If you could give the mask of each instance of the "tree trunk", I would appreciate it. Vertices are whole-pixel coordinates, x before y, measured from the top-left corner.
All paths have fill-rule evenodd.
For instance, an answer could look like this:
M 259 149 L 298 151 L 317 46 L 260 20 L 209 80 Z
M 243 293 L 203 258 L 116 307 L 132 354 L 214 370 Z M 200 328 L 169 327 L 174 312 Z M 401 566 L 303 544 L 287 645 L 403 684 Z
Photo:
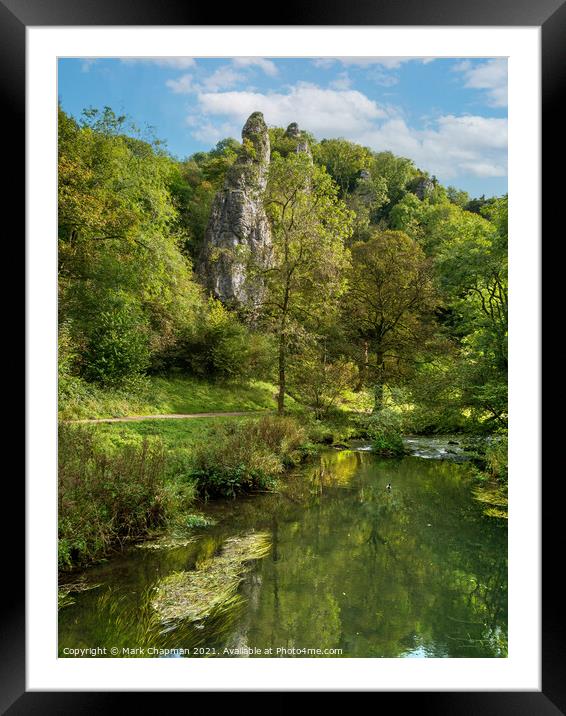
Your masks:
M 358 362 L 358 380 L 355 388 L 355 392 L 361 391 L 364 386 L 367 386 L 368 376 L 369 349 L 369 345 L 367 340 L 363 342 L 363 356 Z
M 383 383 L 379 382 L 374 385 L 374 402 L 373 413 L 376 414 L 381 410 L 383 406 L 383 402 L 384 388 Z
M 279 345 L 278 368 L 278 385 L 279 389 L 277 403 L 278 414 L 283 416 L 284 410 L 284 404 L 286 384 L 286 369 L 287 347 L 287 336 L 286 331 L 290 292 L 290 284 L 291 276 L 288 272 L 286 279 L 280 324 L 279 329 Z
M 279 339 L 278 373 L 278 388 L 279 388 L 277 400 L 277 406 L 278 414 L 281 415 L 284 413 L 284 404 L 286 384 L 286 339 L 285 334 L 282 330 Z
M 376 383 L 374 386 L 374 401 L 373 414 L 378 413 L 383 408 L 384 388 L 384 367 L 385 369 L 384 359 L 382 355 L 378 353 L 376 357 L 377 361 L 377 378 Z

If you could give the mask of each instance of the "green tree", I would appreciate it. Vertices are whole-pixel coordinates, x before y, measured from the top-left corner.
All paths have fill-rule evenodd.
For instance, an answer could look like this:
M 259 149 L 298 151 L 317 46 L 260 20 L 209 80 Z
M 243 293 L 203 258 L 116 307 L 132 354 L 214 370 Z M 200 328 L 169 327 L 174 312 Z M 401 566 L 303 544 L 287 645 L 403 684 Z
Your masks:
M 371 225 L 378 211 L 387 202 L 387 186 L 384 178 L 378 176 L 374 177 L 369 172 L 364 170 L 358 179 L 354 188 L 347 194 L 345 201 L 348 207 L 353 213 L 354 219 L 352 241 L 364 240 L 369 238 Z
M 462 208 L 465 208 L 469 204 L 470 200 L 470 196 L 466 191 L 457 189 L 457 188 L 452 186 L 448 186 L 446 190 L 448 200 L 453 203 Z
M 323 165 L 339 187 L 341 199 L 355 187 L 361 171 L 368 168 L 371 162 L 371 150 L 344 139 L 324 139 L 315 147 L 315 161 Z
M 132 377 L 143 373 L 149 364 L 149 349 L 147 323 L 136 301 L 126 295 L 118 293 L 108 297 L 107 304 L 99 307 L 99 311 L 94 318 L 84 356 L 84 374 L 88 380 L 112 387 L 122 385 Z
M 408 182 L 420 174 L 412 160 L 402 157 L 397 157 L 392 152 L 386 151 L 374 154 L 370 166 L 370 171 L 373 177 L 379 176 L 385 180 L 387 187 L 387 195 L 388 201 L 384 204 L 379 213 L 379 218 L 386 218 L 391 208 L 401 200 L 407 191 L 407 186 Z
M 271 164 L 265 203 L 272 229 L 272 259 L 269 269 L 263 272 L 266 288 L 266 298 L 264 304 L 264 318 L 277 338 L 278 346 L 277 372 L 278 376 L 278 411 L 283 414 L 289 352 L 292 346 L 300 344 L 301 338 L 333 311 L 344 288 L 344 269 L 348 258 L 344 243 L 351 230 L 351 214 L 337 196 L 337 189 L 331 178 L 323 168 L 315 166 L 307 154 L 300 153 L 274 158 Z
M 375 231 L 369 241 L 356 243 L 352 248 L 352 266 L 349 276 L 349 289 L 344 302 L 344 315 L 358 344 L 364 347 L 364 366 L 368 380 L 373 381 L 374 395 L 374 411 L 378 411 L 383 407 L 384 387 L 417 362 L 424 349 L 432 330 L 431 313 L 435 303 L 435 294 L 431 274 L 431 265 L 420 246 L 404 233 L 392 231 Z
M 338 359 L 334 361 L 327 360 L 323 351 L 315 350 L 303 351 L 291 368 L 291 383 L 297 392 L 297 397 L 313 408 L 318 419 L 324 418 L 336 404 L 341 395 L 354 384 L 357 377 L 357 369 L 354 364 L 343 359 Z
M 441 295 L 442 309 L 440 319 L 446 332 L 452 339 L 455 350 L 448 361 L 440 361 L 435 369 L 423 371 L 412 392 L 430 416 L 441 413 L 455 417 L 465 411 L 479 426 L 484 420 L 505 427 L 507 411 L 507 323 L 508 299 L 507 276 L 507 198 L 486 201 L 477 214 L 452 204 L 430 206 L 426 211 L 426 218 L 421 227 L 422 244 L 432 254 L 437 284 Z
M 235 313 L 229 310 L 219 301 L 210 297 L 207 303 L 202 309 L 198 321 L 187 329 L 175 348 L 171 363 L 184 370 L 207 379 L 229 379 L 270 378 L 271 370 L 274 360 L 274 347 L 272 337 L 255 331 L 240 321 Z
M 60 321 L 66 323 L 75 344 L 84 348 L 87 344 L 95 349 L 101 314 L 118 294 L 125 298 L 129 312 L 139 312 L 153 362 L 175 341 L 181 328 L 191 322 L 202 294 L 192 279 L 190 263 L 181 250 L 184 238 L 179 232 L 178 214 L 169 188 L 177 167 L 157 143 L 151 144 L 141 138 L 125 135 L 124 119 L 105 109 L 102 113 L 89 109 L 80 123 L 59 111 L 59 291 Z M 145 361 L 131 361 L 132 370 L 140 372 Z M 106 336 L 117 336 L 117 332 L 109 329 Z M 94 365 L 92 354 L 88 362 Z
M 457 231 L 451 231 L 450 239 L 444 238 L 437 251 L 437 263 L 442 286 L 453 306 L 459 314 L 460 330 L 467 338 L 468 345 L 475 345 L 476 350 L 502 370 L 507 369 L 507 334 L 508 312 L 507 267 L 507 199 L 502 199 L 486 208 L 485 213 L 493 218 L 493 222 L 466 211 L 456 210 L 457 216 L 450 221 L 459 220 Z

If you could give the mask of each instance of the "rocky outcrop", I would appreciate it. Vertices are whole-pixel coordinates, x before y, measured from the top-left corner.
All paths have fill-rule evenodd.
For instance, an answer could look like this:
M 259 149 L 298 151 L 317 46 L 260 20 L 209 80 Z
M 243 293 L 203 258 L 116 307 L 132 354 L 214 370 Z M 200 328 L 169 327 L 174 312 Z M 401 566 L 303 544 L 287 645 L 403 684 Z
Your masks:
M 223 189 L 217 193 L 213 202 L 198 270 L 205 284 L 214 295 L 224 302 L 253 307 L 262 301 L 261 268 L 269 265 L 271 249 L 271 237 L 269 224 L 263 205 L 263 195 L 266 187 L 270 160 L 270 144 L 268 130 L 262 114 L 255 111 L 247 120 L 242 131 L 242 147 L 238 157 L 227 174 Z M 250 271 L 251 258 L 256 270 Z
M 307 154 L 312 158 L 312 155 L 308 141 L 304 133 L 299 128 L 299 126 L 295 121 L 287 127 L 285 134 L 287 138 L 294 140 L 295 144 L 295 152 L 299 153 L 303 152 Z
M 409 182 L 407 187 L 409 191 L 417 196 L 421 200 L 429 198 L 432 194 L 437 183 L 436 177 L 420 176 Z

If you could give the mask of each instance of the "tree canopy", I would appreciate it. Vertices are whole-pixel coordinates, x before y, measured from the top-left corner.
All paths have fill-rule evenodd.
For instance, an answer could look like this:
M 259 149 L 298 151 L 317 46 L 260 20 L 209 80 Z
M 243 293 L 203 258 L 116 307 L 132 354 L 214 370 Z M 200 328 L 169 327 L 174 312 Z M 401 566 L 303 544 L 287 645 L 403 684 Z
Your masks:
M 65 379 L 122 387 L 152 372 L 180 371 L 212 379 L 254 375 L 277 382 L 280 410 L 285 410 L 285 393 L 300 393 L 318 415 L 333 407 L 341 390 L 373 393 L 375 411 L 394 403 L 412 406 L 412 421 L 425 414 L 422 425 L 458 425 L 461 420 L 477 425 L 505 426 L 507 414 L 507 197 L 474 198 L 455 187 L 444 187 L 409 158 L 371 149 L 345 139 L 321 139 L 303 132 L 311 152 L 299 151 L 283 128 L 270 127 L 271 160 L 264 202 L 272 234 L 272 260 L 269 266 L 250 264 L 250 271 L 261 272 L 266 296 L 254 317 L 212 299 L 192 267 L 200 251 L 215 195 L 240 152 L 247 149 L 230 137 L 183 160 L 174 159 L 150 131 L 138 131 L 127 119 L 108 108 L 86 110 L 78 120 L 59 110 L 59 287 L 61 372 Z

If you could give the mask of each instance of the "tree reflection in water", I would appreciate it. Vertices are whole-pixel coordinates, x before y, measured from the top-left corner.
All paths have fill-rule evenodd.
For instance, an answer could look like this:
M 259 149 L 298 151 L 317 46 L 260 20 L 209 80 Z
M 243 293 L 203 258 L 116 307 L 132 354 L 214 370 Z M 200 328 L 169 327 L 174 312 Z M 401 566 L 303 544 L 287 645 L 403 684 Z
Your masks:
M 88 577 L 102 583 L 102 587 L 76 595 L 75 603 L 60 611 L 60 648 L 102 645 L 159 645 L 182 648 L 199 645 L 213 648 L 220 657 L 222 648 L 342 648 L 344 657 L 501 657 L 507 655 L 507 522 L 485 516 L 471 497 L 468 471 L 465 465 L 416 458 L 380 459 L 364 451 L 326 451 L 312 464 L 293 473 L 279 494 L 258 495 L 233 501 L 209 503 L 205 508 L 219 523 L 201 532 L 202 538 L 196 543 L 169 551 L 133 550 L 117 559 L 89 571 Z M 173 571 L 197 569 L 218 552 L 226 538 L 252 529 L 271 532 L 271 551 L 248 571 L 234 600 L 202 623 L 182 623 L 165 630 L 148 607 L 152 587 Z

